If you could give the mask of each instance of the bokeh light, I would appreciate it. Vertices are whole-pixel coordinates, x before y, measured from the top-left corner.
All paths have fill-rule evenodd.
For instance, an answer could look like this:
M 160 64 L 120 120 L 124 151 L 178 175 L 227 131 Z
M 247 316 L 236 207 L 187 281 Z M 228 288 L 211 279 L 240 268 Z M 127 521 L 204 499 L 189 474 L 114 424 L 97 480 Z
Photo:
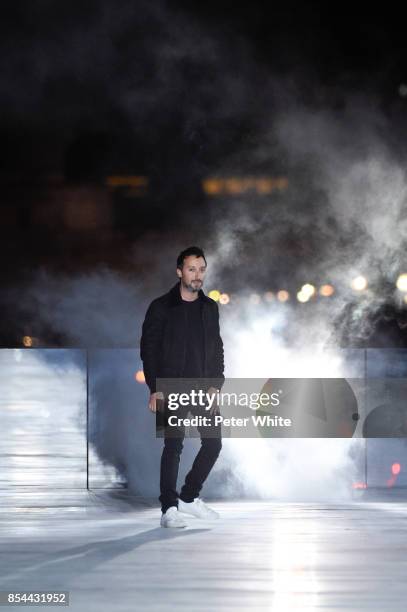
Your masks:
M 397 280 L 396 285 L 399 290 L 403 292 L 407 292 L 407 274 L 405 273 L 401 274 L 400 274 Z
M 392 474 L 397 475 L 400 473 L 401 469 L 401 467 L 399 463 L 393 463 L 391 468 Z
M 360 275 L 356 277 L 351 281 L 351 287 L 356 291 L 362 291 L 366 289 L 367 287 L 367 280 L 364 276 Z
M 320 295 L 324 297 L 330 297 L 334 292 L 334 287 L 331 285 L 329 284 L 325 284 L 321 286 L 319 290 Z
M 302 291 L 297 292 L 297 300 L 302 303 L 304 303 L 308 301 L 309 300 L 309 296 L 301 290 Z
M 211 290 L 208 294 L 209 297 L 215 301 L 219 301 L 219 300 L 221 293 L 217 290 Z
M 135 373 L 134 377 L 137 382 L 141 384 L 144 383 L 145 383 L 145 376 L 143 370 L 139 370 Z
M 285 302 L 289 300 L 289 292 L 285 290 L 279 290 L 277 294 L 277 299 L 281 302 Z
M 315 294 L 315 287 L 311 284 L 307 283 L 302 286 L 301 291 L 304 295 L 308 296 L 308 299 L 313 295 Z

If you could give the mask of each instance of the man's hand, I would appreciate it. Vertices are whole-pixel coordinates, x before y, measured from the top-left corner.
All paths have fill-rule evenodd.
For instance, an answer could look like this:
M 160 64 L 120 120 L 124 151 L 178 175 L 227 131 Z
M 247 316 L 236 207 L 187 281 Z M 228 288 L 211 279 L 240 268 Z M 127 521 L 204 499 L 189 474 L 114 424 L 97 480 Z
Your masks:
M 157 410 L 157 400 L 163 400 L 164 398 L 163 393 L 158 391 L 159 392 L 151 393 L 148 405 L 149 410 L 155 413 Z
M 219 414 L 219 407 L 215 400 L 209 411 L 210 415 L 215 414 Z M 214 387 L 210 387 L 207 392 L 209 395 L 211 397 L 217 393 L 218 393 L 219 390 L 218 389 Z

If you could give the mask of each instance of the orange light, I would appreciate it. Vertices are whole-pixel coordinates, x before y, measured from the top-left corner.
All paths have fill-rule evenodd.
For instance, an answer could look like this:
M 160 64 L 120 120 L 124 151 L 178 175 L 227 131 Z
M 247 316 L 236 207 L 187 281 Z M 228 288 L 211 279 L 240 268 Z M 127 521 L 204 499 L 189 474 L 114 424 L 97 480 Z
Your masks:
M 24 336 L 23 339 L 23 345 L 27 347 L 31 347 L 33 344 L 33 340 L 31 336 Z
M 119 187 L 129 186 L 134 187 L 147 187 L 149 182 L 148 177 L 143 176 L 127 175 L 115 175 L 106 177 L 106 182 L 107 186 L 112 188 Z
M 256 189 L 259 194 L 267 194 L 272 192 L 274 187 L 274 183 L 273 179 L 261 178 L 263 179 L 258 179 L 256 182 Z
M 244 188 L 241 181 L 239 179 L 235 178 L 227 178 L 229 179 L 225 179 L 224 184 L 227 192 L 233 194 L 238 194 L 243 192 Z
M 120 189 L 123 196 L 128 198 L 141 197 L 146 195 L 149 185 L 149 178 L 145 176 L 127 175 L 113 175 L 106 177 L 106 184 L 110 191 Z
M 285 190 L 288 186 L 288 179 L 285 177 L 281 177 L 275 180 L 276 188 L 280 190 Z
M 265 176 L 261 177 L 250 176 L 242 177 L 230 177 L 208 177 L 202 181 L 202 187 L 205 193 L 209 195 L 230 194 L 235 195 L 245 193 L 253 189 L 258 195 L 266 195 L 271 193 L 276 189 L 281 191 L 287 188 L 289 180 L 285 177 L 269 177 Z
M 284 290 L 280 290 L 277 294 L 277 299 L 281 302 L 285 302 L 289 299 L 289 295 L 288 291 Z
M 203 181 L 203 191 L 209 195 L 215 195 L 220 194 L 223 188 L 222 183 L 219 179 L 210 178 Z
M 321 286 L 319 292 L 321 296 L 325 297 L 329 297 L 334 294 L 334 289 L 332 285 L 326 284 Z
M 144 383 L 145 383 L 145 376 L 143 370 L 139 370 L 135 373 L 134 377 L 137 382 L 141 384 Z

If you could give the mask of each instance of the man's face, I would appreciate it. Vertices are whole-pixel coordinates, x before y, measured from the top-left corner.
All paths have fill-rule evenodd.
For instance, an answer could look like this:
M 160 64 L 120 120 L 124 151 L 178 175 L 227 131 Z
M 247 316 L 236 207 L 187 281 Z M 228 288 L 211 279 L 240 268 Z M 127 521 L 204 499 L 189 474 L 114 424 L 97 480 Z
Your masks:
M 177 268 L 177 274 L 184 288 L 192 292 L 197 292 L 202 288 L 206 270 L 206 266 L 204 258 L 191 255 L 184 259 L 182 271 Z

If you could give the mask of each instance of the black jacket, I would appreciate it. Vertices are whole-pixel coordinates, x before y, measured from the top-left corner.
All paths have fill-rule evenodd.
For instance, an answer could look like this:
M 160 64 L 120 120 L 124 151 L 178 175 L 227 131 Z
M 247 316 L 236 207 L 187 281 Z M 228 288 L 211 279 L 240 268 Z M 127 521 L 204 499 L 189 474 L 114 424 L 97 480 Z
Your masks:
M 157 391 L 156 384 L 156 378 L 176 378 L 181 377 L 184 370 L 186 349 L 186 321 L 182 298 L 180 292 L 180 281 L 169 292 L 153 300 L 149 306 L 142 327 L 142 334 L 140 342 L 140 354 L 143 364 L 145 379 L 151 393 Z M 219 328 L 219 305 L 200 290 L 198 296 L 201 306 L 204 335 L 204 378 L 212 379 L 212 385 L 220 389 L 224 381 L 224 350 Z

